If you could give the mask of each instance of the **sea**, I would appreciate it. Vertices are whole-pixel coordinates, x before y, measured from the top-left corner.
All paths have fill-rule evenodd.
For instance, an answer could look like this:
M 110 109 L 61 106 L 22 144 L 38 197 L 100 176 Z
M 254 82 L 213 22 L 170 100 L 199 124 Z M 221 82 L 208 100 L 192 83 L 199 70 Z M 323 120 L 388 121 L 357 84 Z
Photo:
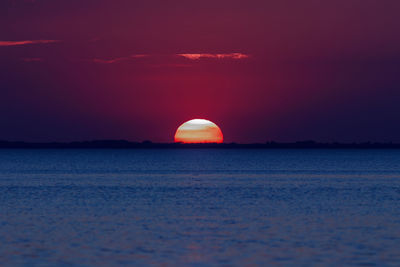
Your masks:
M 52 149 L 13 150 L 1 149 L 0 154 L 0 266 L 400 266 L 400 150 L 253 149 L 93 149 L 89 150 L 69 149 L 62 150 Z

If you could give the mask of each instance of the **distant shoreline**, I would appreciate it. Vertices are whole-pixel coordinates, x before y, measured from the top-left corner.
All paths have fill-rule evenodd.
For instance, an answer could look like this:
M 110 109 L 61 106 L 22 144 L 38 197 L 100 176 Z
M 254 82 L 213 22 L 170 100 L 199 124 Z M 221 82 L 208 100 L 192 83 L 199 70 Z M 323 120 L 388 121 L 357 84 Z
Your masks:
M 227 143 L 217 144 L 213 143 L 195 144 L 171 143 L 154 143 L 149 141 L 141 142 L 132 142 L 124 140 L 97 140 L 93 141 L 71 142 L 52 142 L 46 143 L 20 142 L 0 141 L 0 149 L 202 149 L 206 148 L 221 149 L 400 149 L 400 144 L 394 143 L 374 143 L 370 142 L 360 143 L 320 143 L 312 141 L 303 141 L 288 143 L 269 142 L 263 143 L 242 144 L 238 143 Z

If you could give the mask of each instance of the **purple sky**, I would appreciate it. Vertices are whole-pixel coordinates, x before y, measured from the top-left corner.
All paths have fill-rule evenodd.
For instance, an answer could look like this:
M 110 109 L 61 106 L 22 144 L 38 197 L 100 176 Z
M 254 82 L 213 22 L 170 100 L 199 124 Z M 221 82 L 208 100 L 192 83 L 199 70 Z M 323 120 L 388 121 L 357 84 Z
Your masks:
M 344 0 L 326 1 L 316 0 L 238 1 L 228 0 L 214 1 L 54 0 L 1 0 L 0 6 L 0 140 L 57 141 L 104 139 L 150 140 L 158 142 L 172 142 L 176 128 L 184 121 L 195 118 L 209 119 L 221 127 L 226 142 L 252 142 L 305 140 L 350 142 L 373 141 L 400 141 L 400 0 Z

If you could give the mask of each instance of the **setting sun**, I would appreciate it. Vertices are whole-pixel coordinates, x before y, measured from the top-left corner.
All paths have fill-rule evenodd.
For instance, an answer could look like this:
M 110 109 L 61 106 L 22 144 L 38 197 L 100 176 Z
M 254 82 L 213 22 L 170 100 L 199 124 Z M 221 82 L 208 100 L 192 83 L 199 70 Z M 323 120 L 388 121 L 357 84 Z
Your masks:
M 223 136 L 222 132 L 218 126 L 214 123 L 208 120 L 202 119 L 194 119 L 186 122 L 181 125 L 177 130 L 174 138 L 175 142 L 188 143 L 223 143 Z

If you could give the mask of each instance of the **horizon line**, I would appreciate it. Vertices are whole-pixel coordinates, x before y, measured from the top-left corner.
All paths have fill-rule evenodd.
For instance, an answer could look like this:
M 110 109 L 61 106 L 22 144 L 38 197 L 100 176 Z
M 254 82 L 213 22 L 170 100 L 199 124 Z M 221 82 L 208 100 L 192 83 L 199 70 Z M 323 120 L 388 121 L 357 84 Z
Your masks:
M 112 140 L 71 141 L 73 142 L 38 142 L 10 141 L 0 140 L 0 149 L 16 149 L 20 148 L 33 149 L 45 148 L 54 149 L 80 149 L 97 149 L 95 148 L 114 149 L 157 148 L 173 149 L 186 148 L 217 148 L 226 149 L 233 148 L 276 149 L 331 149 L 369 149 L 367 148 L 376 149 L 400 149 L 400 143 L 386 142 L 356 142 L 350 143 L 328 142 L 318 142 L 311 140 L 291 142 L 283 142 L 267 141 L 263 143 L 237 143 L 233 142 L 229 143 L 179 143 L 175 142 L 165 143 L 156 143 L 148 140 L 140 142 L 134 142 L 126 140 Z

